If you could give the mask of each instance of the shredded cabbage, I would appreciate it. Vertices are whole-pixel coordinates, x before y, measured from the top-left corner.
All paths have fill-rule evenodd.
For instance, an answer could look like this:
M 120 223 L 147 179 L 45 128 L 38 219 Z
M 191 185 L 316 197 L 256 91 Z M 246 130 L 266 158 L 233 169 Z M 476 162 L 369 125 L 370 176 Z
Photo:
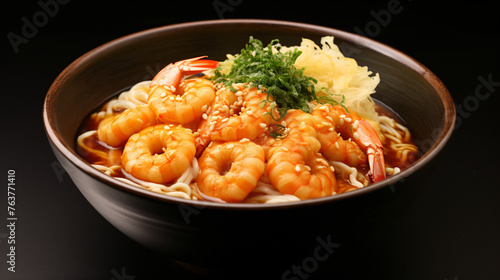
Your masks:
M 345 57 L 334 42 L 334 36 L 326 36 L 321 39 L 322 48 L 309 39 L 303 39 L 300 46 L 282 47 L 278 51 L 284 52 L 297 47 L 302 53 L 297 59 L 294 65 L 298 68 L 304 68 L 304 75 L 315 78 L 318 82 L 316 85 L 317 95 L 328 95 L 334 100 L 340 103 L 345 96 L 343 105 L 365 118 L 378 121 L 378 115 L 375 109 L 375 104 L 370 95 L 374 93 L 376 88 L 380 81 L 378 73 L 374 74 L 365 66 L 359 66 L 355 59 Z

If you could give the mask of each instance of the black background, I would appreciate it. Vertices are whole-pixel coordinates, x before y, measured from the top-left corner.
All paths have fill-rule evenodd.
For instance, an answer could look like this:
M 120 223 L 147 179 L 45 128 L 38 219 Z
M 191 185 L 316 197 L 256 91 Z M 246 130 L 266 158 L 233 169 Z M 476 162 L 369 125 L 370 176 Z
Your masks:
M 106 42 L 131 33 L 154 27 L 198 20 L 228 18 L 259 18 L 295 21 L 327 26 L 354 33 L 362 29 L 366 35 L 400 50 L 421 62 L 442 79 L 450 91 L 458 110 L 457 125 L 446 149 L 442 151 L 444 159 L 433 176 L 432 182 L 396 221 L 369 229 L 356 248 L 339 247 L 336 253 L 339 258 L 350 249 L 349 256 L 360 256 L 336 266 L 335 258 L 320 265 L 310 278 L 348 279 L 362 271 L 373 279 L 500 279 L 500 201 L 498 132 L 498 96 L 500 92 L 498 10 L 491 2 L 471 2 L 444 1 L 438 2 L 400 1 L 401 12 L 377 24 L 376 14 L 393 1 L 322 1 L 271 1 L 261 2 L 245 0 L 187 1 L 86 1 L 72 0 L 60 5 L 53 15 L 34 17 L 44 10 L 36 1 L 11 2 L 2 8 L 2 71 L 0 88 L 2 99 L 1 173 L 6 177 L 9 169 L 16 171 L 16 273 L 7 272 L 8 232 L 6 225 L 7 183 L 0 187 L 0 279 L 151 279 L 158 274 L 165 279 L 194 279 L 198 278 L 173 261 L 143 248 L 111 226 L 86 201 L 57 162 L 50 149 L 42 124 L 42 106 L 45 95 L 52 82 L 65 67 L 81 55 Z M 9 33 L 23 36 L 24 17 L 31 22 L 37 19 L 40 26 L 17 48 L 9 41 Z M 480 88 L 480 97 L 475 92 L 481 82 L 481 77 L 494 81 L 493 86 Z

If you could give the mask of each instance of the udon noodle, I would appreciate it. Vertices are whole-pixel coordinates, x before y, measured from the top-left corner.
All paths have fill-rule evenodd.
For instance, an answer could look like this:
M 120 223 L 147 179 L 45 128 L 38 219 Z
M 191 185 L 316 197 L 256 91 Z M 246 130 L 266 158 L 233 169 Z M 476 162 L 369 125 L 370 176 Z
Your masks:
M 97 131 L 101 122 L 111 116 L 116 116 L 130 109 L 148 105 L 148 99 L 154 88 L 150 88 L 151 81 L 143 81 L 132 86 L 129 90 L 122 92 L 93 113 L 84 122 L 76 141 L 78 153 L 96 169 L 122 182 L 168 196 L 194 200 L 207 200 L 217 202 L 225 202 L 219 198 L 213 197 L 201 192 L 196 182 L 196 178 L 201 174 L 199 162 L 201 155 L 197 154 L 186 169 L 171 183 L 160 183 L 140 179 L 125 171 L 122 161 L 124 150 L 123 146 L 114 147 L 100 141 Z M 356 109 L 373 106 L 371 111 L 360 115 L 371 117 L 367 119 L 377 132 L 383 147 L 383 151 L 385 159 L 385 171 L 388 177 L 394 175 L 412 164 L 418 157 L 418 149 L 415 145 L 410 131 L 397 116 L 388 109 L 380 104 L 376 104 L 367 94 L 361 103 L 348 98 L 350 103 L 358 105 Z M 329 160 L 326 164 L 333 173 L 338 186 L 330 195 L 335 195 L 367 187 L 372 182 L 371 173 L 367 166 L 351 166 L 345 162 Z M 268 172 L 264 171 L 253 188 L 241 202 L 246 203 L 283 203 L 295 201 L 300 201 L 299 197 L 292 194 L 280 192 L 269 177 Z M 321 76 L 318 81 L 331 88 L 327 92 L 338 99 L 340 95 L 334 92 L 338 89 L 342 91 L 342 95 L 346 95 L 350 91 L 360 95 L 361 89 L 355 90 L 353 85 L 339 89 L 339 84 L 333 85 L 327 81 L 321 81 Z M 275 130 L 282 129 L 281 133 L 268 143 L 278 142 L 288 137 L 286 123 L 278 121 Z M 182 125 L 189 128 L 195 138 L 200 136 L 200 130 L 197 126 L 197 121 Z M 260 144 L 262 137 L 270 137 L 260 133 L 255 139 L 245 139 Z M 322 49 L 315 45 L 311 46 L 311 41 L 306 41 L 304 46 L 317 51 Z M 227 68 L 234 56 L 228 56 L 230 59 L 222 63 L 221 69 Z M 330 50 L 336 48 L 332 40 L 326 40 L 326 44 Z M 307 102 L 311 109 L 321 105 L 316 102 Z M 223 90 L 228 88 L 221 84 L 216 84 L 216 89 Z M 374 86 L 371 79 L 368 92 L 374 91 Z M 360 84 L 368 84 L 359 77 L 355 77 Z M 361 68 L 365 76 L 371 75 L 365 68 Z M 207 119 L 208 111 L 205 107 L 205 113 L 201 119 Z M 297 60 L 304 65 L 304 58 Z M 315 70 L 308 69 L 312 76 Z M 374 83 L 378 84 L 378 74 Z M 356 63 L 349 59 L 348 63 Z M 212 72 L 204 72 L 210 76 Z M 311 172 L 311 167 L 305 166 Z M 306 52 L 308 56 L 314 55 Z M 273 129 L 270 125 L 269 130 Z

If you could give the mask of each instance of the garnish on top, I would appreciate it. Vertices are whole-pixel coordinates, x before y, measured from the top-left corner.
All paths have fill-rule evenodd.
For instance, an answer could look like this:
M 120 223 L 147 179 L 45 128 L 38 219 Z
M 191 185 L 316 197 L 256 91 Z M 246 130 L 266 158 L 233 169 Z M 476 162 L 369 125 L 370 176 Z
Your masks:
M 220 63 L 219 67 L 212 72 L 212 80 L 216 83 L 220 83 L 236 92 L 232 85 L 236 83 L 245 83 L 249 86 L 256 86 L 267 94 L 267 100 L 263 101 L 262 106 L 269 102 L 272 108 L 279 108 L 279 116 L 271 115 L 275 119 L 280 119 L 284 117 L 289 109 L 299 109 L 310 113 L 312 102 L 323 103 L 339 104 L 345 108 L 353 111 L 365 118 L 378 121 L 378 115 L 375 110 L 375 103 L 371 97 L 380 81 L 379 74 L 374 74 L 365 66 L 359 66 L 354 58 L 345 57 L 335 43 L 333 36 L 326 36 L 321 39 L 321 47 L 308 39 L 303 38 L 300 46 L 281 46 L 278 39 L 272 40 L 265 48 L 261 41 L 252 37 L 240 54 L 228 55 L 228 59 Z
M 315 85 L 317 80 L 303 74 L 304 68 L 297 69 L 294 65 L 296 59 L 303 53 L 297 49 L 292 49 L 285 52 L 280 52 L 281 47 L 278 39 L 272 40 L 265 48 L 260 40 L 250 37 L 249 43 L 241 51 L 241 53 L 230 59 L 217 68 L 214 72 L 214 77 L 212 78 L 215 83 L 222 83 L 234 92 L 237 90 L 231 86 L 236 83 L 244 83 L 251 85 L 258 86 L 263 92 L 267 93 L 267 100 L 264 101 L 263 106 L 267 102 L 271 102 L 271 108 L 277 107 L 279 111 L 279 119 L 283 118 L 289 109 L 299 109 L 305 112 L 310 112 L 310 108 L 308 102 L 316 101 L 323 103 L 330 100 L 325 96 L 321 97 L 317 97 Z M 231 66 L 229 71 L 223 69 L 228 64 Z

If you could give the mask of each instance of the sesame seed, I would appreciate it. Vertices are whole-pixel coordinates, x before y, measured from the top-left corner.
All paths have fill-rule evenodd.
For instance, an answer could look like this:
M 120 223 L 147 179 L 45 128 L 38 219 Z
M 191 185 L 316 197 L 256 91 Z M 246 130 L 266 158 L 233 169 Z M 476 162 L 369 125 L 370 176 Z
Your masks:
M 340 149 L 339 144 L 338 142 L 335 142 L 335 145 L 337 149 Z
M 350 118 L 345 118 L 345 121 L 350 122 L 353 120 Z
M 305 169 L 310 172 L 311 170 L 311 168 L 307 165 L 305 165 Z
M 175 100 L 174 96 L 170 96 L 169 99 L 169 100 L 174 101 Z
M 341 115 L 338 117 L 342 119 L 345 118 L 347 117 L 344 115 Z
M 213 131 L 215 127 L 213 123 L 211 126 L 210 124 L 209 131 Z
M 207 104 L 206 104 L 202 106 L 201 111 L 205 112 L 207 110 L 208 106 Z
M 245 112 L 249 115 L 252 115 L 254 113 L 250 110 L 248 110 Z
M 359 140 L 359 135 L 356 131 L 355 133 L 354 131 L 353 136 L 355 140 Z
M 300 166 L 298 163 L 295 168 L 295 169 L 298 173 L 300 170 Z
M 166 134 L 169 136 L 173 134 L 173 131 L 170 131 Z
M 224 123 L 228 121 L 230 119 L 226 117 L 227 118 L 222 119 L 221 122 L 222 123 Z
M 203 119 L 206 120 L 208 119 L 208 117 L 206 113 L 205 112 L 202 116 Z
M 247 138 L 244 138 L 239 141 L 239 142 L 243 143 L 251 141 Z
M 162 96 L 162 98 L 166 96 L 167 94 L 164 92 L 163 91 L 160 95 L 161 98 Z
M 331 126 L 329 129 L 330 132 L 333 132 L 334 130 L 333 126 L 332 128 Z
M 265 123 L 261 123 L 258 125 L 262 128 L 265 128 L 267 125 Z
M 326 116 L 325 118 L 331 121 L 332 122 L 333 122 L 333 118 L 329 116 Z
M 234 146 L 234 144 L 230 143 L 232 144 L 228 144 L 227 147 L 228 149 L 232 149 Z
M 340 125 L 343 125 L 344 124 L 344 120 L 342 117 L 339 121 Z
M 164 128 L 164 129 L 169 130 L 170 128 L 167 124 Z
M 333 172 L 335 172 L 335 168 L 332 166 L 330 166 L 330 170 Z

